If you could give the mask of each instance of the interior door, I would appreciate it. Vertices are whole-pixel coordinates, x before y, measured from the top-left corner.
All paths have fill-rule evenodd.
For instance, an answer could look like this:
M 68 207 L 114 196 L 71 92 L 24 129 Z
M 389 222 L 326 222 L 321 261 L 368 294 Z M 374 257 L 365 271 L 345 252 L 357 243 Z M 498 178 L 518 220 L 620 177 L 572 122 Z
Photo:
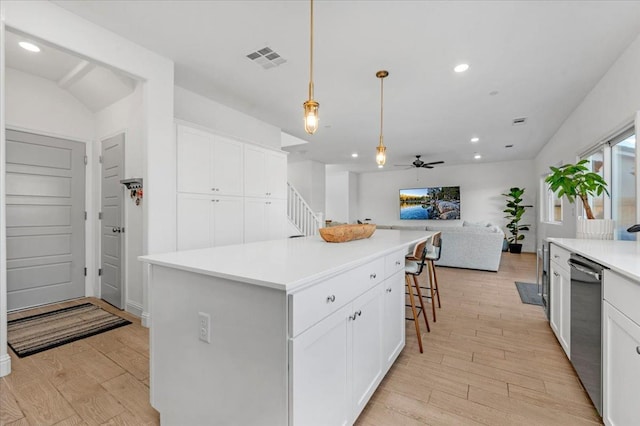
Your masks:
M 124 296 L 122 275 L 124 254 L 123 249 L 123 235 L 125 231 L 122 221 L 124 187 L 120 182 L 124 173 L 124 134 L 119 134 L 101 142 L 102 173 L 101 186 L 101 210 L 102 214 L 101 227 L 101 298 L 119 309 L 124 309 Z
M 7 300 L 8 310 L 15 310 L 85 296 L 84 278 L 85 256 L 85 144 L 67 140 L 11 130 L 6 130 L 6 220 L 7 244 Z

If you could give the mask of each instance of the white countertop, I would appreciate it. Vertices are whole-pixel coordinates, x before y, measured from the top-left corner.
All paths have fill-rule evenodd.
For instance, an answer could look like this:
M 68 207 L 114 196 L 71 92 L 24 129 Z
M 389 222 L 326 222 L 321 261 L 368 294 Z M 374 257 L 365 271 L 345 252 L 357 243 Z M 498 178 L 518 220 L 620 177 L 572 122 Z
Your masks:
M 547 238 L 548 241 L 566 249 L 570 251 L 591 259 L 600 264 L 633 280 L 640 282 L 640 241 L 591 240 L 587 239 Z
M 330 277 L 384 255 L 413 246 L 417 242 L 430 236 L 435 232 L 418 231 L 384 230 L 378 229 L 370 238 L 342 243 L 326 243 L 319 235 L 309 237 L 275 240 L 204 249 L 175 252 L 138 257 L 142 262 L 213 276 L 289 291 L 304 287 L 308 284 Z

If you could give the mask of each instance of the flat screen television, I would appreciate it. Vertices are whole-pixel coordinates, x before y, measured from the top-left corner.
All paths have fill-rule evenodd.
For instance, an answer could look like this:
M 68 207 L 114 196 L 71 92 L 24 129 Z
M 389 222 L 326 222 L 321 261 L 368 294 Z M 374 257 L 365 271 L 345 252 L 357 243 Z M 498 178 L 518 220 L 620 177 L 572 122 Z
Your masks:
M 399 194 L 400 219 L 405 220 L 455 220 L 460 219 L 460 186 L 451 186 L 449 187 L 439 187 L 417 188 L 400 189 Z

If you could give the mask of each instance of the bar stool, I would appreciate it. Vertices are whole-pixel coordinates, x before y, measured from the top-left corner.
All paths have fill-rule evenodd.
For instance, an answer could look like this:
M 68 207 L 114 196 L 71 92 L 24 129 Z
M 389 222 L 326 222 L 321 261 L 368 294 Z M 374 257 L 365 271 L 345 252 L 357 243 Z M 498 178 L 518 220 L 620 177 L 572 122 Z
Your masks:
M 439 295 L 438 284 L 435 266 L 434 262 L 440 259 L 442 248 L 442 242 L 441 233 L 439 232 L 434 235 L 432 240 L 433 250 L 429 251 L 428 252 L 425 259 L 428 265 L 429 283 L 430 296 L 432 307 L 433 318 L 434 324 L 436 321 L 435 299 L 438 303 L 438 308 L 441 308 L 440 296 Z
M 405 260 L 405 279 L 407 287 L 407 291 L 410 301 L 410 306 L 412 310 L 413 318 L 406 318 L 414 321 L 417 335 L 420 353 L 423 353 L 423 348 L 419 323 L 419 316 L 421 312 L 423 316 L 428 333 L 430 329 L 424 306 L 422 293 L 417 281 L 416 277 L 421 274 L 426 263 L 427 249 L 432 237 L 429 238 L 416 244 L 413 251 L 413 255 Z M 417 310 L 414 295 L 414 286 L 420 306 Z M 410 276 L 414 277 L 411 280 Z

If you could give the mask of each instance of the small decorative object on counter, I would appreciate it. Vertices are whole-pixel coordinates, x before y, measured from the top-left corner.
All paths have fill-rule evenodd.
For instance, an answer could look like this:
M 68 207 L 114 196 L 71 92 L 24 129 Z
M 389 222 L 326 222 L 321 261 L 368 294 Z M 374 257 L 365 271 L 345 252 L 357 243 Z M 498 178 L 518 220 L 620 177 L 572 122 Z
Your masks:
M 347 224 L 324 228 L 319 229 L 320 234 L 323 239 L 328 242 L 335 242 L 337 243 L 344 242 L 371 237 L 376 229 L 376 224 Z

